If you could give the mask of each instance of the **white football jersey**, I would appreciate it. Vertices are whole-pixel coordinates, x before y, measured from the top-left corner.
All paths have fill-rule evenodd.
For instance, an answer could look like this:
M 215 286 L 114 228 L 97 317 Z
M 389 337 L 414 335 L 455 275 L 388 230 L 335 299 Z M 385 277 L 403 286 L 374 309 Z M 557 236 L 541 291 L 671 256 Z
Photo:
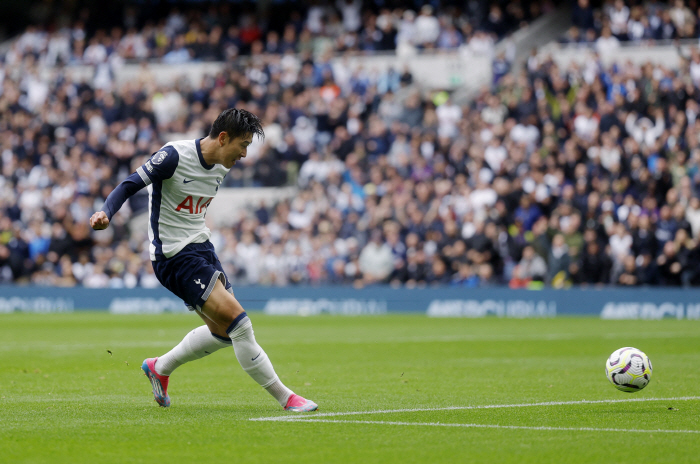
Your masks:
M 219 187 L 229 170 L 220 164 L 208 165 L 201 154 L 200 139 L 170 142 L 164 146 L 136 171 L 148 187 L 150 219 L 148 229 L 150 244 L 150 258 L 154 261 L 172 257 L 190 243 L 203 243 L 211 238 L 211 233 L 205 224 L 205 216 L 207 208 L 218 191 Z

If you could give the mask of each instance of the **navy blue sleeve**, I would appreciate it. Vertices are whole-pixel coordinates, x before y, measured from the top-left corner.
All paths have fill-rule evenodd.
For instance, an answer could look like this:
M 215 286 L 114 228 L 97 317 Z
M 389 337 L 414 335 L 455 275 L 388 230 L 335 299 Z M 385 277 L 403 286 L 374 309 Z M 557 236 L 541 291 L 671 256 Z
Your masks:
M 166 146 L 152 155 L 149 160 L 126 179 L 108 196 L 102 209 L 107 215 L 110 220 L 128 198 L 144 187 L 152 183 L 171 178 L 174 173 L 179 161 L 179 155 L 173 146 Z
M 176 149 L 171 146 L 165 146 L 157 152 L 141 167 L 136 171 L 148 186 L 153 182 L 161 181 L 172 177 L 178 165 L 179 159 L 179 155 Z
M 115 213 L 119 210 L 126 200 L 141 189 L 146 186 L 146 185 L 139 174 L 135 172 L 128 177 L 113 190 L 108 196 L 102 209 L 106 214 L 110 221 Z

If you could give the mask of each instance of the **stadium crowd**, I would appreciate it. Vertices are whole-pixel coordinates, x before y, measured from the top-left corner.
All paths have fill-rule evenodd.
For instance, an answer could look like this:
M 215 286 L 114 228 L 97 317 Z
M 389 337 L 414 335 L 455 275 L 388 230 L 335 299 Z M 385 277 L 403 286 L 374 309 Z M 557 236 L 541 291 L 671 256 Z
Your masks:
M 149 264 L 146 230 L 131 230 L 127 219 L 148 207 L 145 191 L 133 197 L 114 218 L 108 231 L 92 232 L 87 222 L 116 184 L 173 136 L 200 137 L 222 109 L 237 105 L 261 116 L 267 137 L 250 147 L 248 158 L 227 177 L 228 184 L 280 185 L 291 180 L 300 187 L 297 196 L 270 207 L 253 205 L 247 215 L 231 227 L 213 229 L 212 241 L 233 284 L 340 284 L 445 285 L 476 287 L 506 284 L 516 288 L 563 287 L 569 285 L 698 285 L 696 244 L 700 234 L 700 119 L 700 84 L 692 71 L 697 52 L 678 69 L 620 64 L 605 68 L 596 57 L 563 69 L 545 57 L 532 57 L 524 69 L 508 73 L 468 104 L 457 104 L 447 92 L 422 93 L 407 71 L 374 75 L 329 62 L 328 54 L 256 54 L 248 65 L 233 60 L 221 73 L 204 78 L 199 86 L 157 84 L 146 68 L 140 77 L 119 86 L 97 66 L 92 84 L 76 81 L 60 66 L 47 73 L 32 52 L 0 67 L 0 281 L 64 286 L 125 287 L 159 285 Z
M 233 60 L 242 55 L 283 54 L 364 53 L 395 50 L 399 53 L 407 54 L 426 49 L 451 49 L 467 45 L 475 38 L 475 45 L 487 39 L 495 42 L 553 7 L 551 2 L 525 2 L 510 0 L 487 5 L 483 2 L 470 2 L 462 9 L 448 3 L 437 10 L 428 3 L 411 9 L 405 2 L 381 2 L 377 4 L 360 0 L 338 0 L 334 2 L 312 1 L 305 9 L 287 9 L 283 2 L 270 12 L 271 19 L 261 18 L 256 11 L 240 10 L 232 11 L 233 5 L 225 2 L 213 2 L 207 8 L 171 9 L 163 18 L 143 17 L 135 6 L 125 7 L 121 25 L 93 30 L 89 10 L 82 10 L 74 17 L 58 14 L 54 18 L 49 10 L 44 11 L 42 25 L 31 25 L 11 46 L 5 57 L 5 63 L 14 64 L 30 53 L 40 62 L 50 66 L 65 64 L 119 65 L 124 60 L 158 60 L 165 63 L 179 64 L 194 61 L 210 61 Z M 281 24 L 269 24 L 278 16 L 289 18 Z
M 575 46 L 592 44 L 600 51 L 619 47 L 622 42 L 645 43 L 683 39 L 697 39 L 700 35 L 700 6 L 696 1 L 672 0 L 668 2 L 653 1 L 645 2 L 633 2 L 621 0 L 610 0 L 603 2 L 602 8 L 594 8 L 589 0 L 576 0 L 572 10 L 572 25 L 560 41 Z

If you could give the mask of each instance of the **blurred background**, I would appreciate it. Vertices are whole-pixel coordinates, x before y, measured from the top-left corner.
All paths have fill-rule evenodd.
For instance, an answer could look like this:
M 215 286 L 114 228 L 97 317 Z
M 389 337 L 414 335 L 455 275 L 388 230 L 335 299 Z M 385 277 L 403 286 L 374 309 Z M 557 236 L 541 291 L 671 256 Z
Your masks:
M 87 222 L 114 187 L 169 140 L 203 137 L 220 111 L 232 106 L 259 114 L 266 134 L 231 171 L 206 215 L 214 246 L 234 287 L 247 285 L 288 286 L 320 285 L 481 288 L 497 286 L 534 289 L 579 286 L 632 287 L 647 286 L 686 287 L 700 285 L 697 242 L 700 231 L 700 104 L 700 9 L 697 1 L 436 1 L 348 0 L 326 1 L 101 1 L 4 0 L 0 12 L 0 283 L 68 287 L 110 288 L 159 287 L 148 258 L 146 190 L 128 200 L 107 231 L 93 232 Z

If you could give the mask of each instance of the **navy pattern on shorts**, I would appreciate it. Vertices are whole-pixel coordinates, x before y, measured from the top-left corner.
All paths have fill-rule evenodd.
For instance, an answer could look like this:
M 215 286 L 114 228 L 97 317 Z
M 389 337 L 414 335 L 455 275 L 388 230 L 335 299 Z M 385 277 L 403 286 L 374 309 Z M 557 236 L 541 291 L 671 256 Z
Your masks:
M 230 282 L 225 274 L 211 242 L 207 241 L 203 243 L 193 243 L 189 244 L 173 257 L 157 261 L 152 261 L 153 268 L 156 276 L 163 286 L 182 299 L 190 310 L 200 310 L 211 293 L 217 280 L 221 280 L 227 290 L 232 293 Z

